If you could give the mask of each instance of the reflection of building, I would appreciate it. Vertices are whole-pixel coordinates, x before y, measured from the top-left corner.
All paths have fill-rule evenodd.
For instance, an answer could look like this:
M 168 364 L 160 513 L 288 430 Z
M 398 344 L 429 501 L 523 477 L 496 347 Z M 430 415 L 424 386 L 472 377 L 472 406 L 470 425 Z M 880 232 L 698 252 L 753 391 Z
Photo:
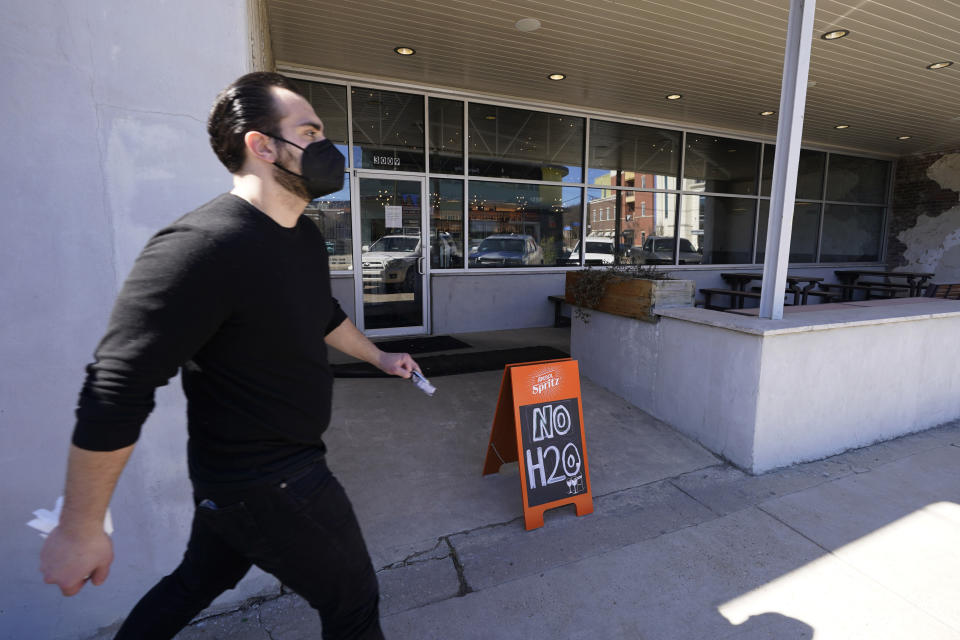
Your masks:
M 574 228 L 566 229 L 565 218 L 579 219 L 580 214 L 579 201 L 569 211 L 563 206 L 563 185 L 510 184 L 500 183 L 474 183 L 477 185 L 469 202 L 470 228 L 470 250 L 485 237 L 495 234 L 514 234 L 531 236 L 544 250 L 544 263 L 554 264 L 562 257 L 565 247 L 578 236 Z
M 624 251 L 635 245 L 641 245 L 647 236 L 672 234 L 672 199 L 665 193 L 608 189 L 601 189 L 601 197 L 591 199 L 588 205 L 587 222 L 587 235 L 615 238 L 618 245 Z M 594 181 L 595 186 L 637 186 L 637 180 L 642 188 L 662 188 L 666 183 L 665 177 L 648 174 L 611 171 L 606 175 L 601 176 Z
M 331 268 L 336 268 L 348 270 L 352 269 L 351 257 L 352 251 L 351 220 L 351 209 L 350 202 L 346 200 L 331 200 L 319 199 L 307 204 L 304 214 L 318 226 L 327 241 L 327 249 L 330 256 Z
M 685 196 L 681 198 L 678 226 L 679 237 L 688 239 L 696 249 L 704 249 L 703 244 L 705 232 L 705 222 L 711 218 L 705 209 L 709 202 L 708 198 L 693 196 Z M 688 190 L 701 192 L 705 190 L 705 181 L 689 181 Z

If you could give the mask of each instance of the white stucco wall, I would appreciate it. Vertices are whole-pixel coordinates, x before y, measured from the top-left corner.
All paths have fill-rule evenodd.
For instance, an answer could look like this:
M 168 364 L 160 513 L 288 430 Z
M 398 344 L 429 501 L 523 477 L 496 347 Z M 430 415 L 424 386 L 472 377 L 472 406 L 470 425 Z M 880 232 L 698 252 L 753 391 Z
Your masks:
M 104 329 L 112 301 L 134 258 L 153 231 L 230 187 L 229 176 L 210 151 L 205 130 L 205 117 L 216 93 L 249 66 L 245 0 L 222 0 L 212 3 L 183 0 L 132 4 L 118 0 L 44 1 L 5 4 L 0 27 L 0 63 L 5 73 L 0 108 L 8 150 L 0 160 L 4 212 L 0 219 L 0 316 L 3 328 L 0 349 L 0 491 L 5 517 L 0 525 L 0 554 L 4 559 L 4 580 L 0 582 L 0 639 L 78 638 L 122 618 L 145 590 L 180 560 L 192 512 L 185 466 L 184 404 L 177 380 L 158 393 L 158 405 L 113 498 L 116 558 L 108 583 L 67 599 L 54 587 L 42 584 L 37 568 L 41 537 L 24 525 L 34 509 L 51 506 L 61 492 L 76 397 L 93 350 Z M 253 576 L 245 592 L 274 587 L 272 579 Z
M 758 389 L 757 379 L 760 366 L 760 342 L 751 336 L 691 323 L 664 319 L 650 323 L 599 312 L 590 312 L 589 323 L 573 315 L 571 335 L 571 356 L 579 361 L 581 374 L 700 442 L 709 449 L 723 456 L 741 468 L 750 469 L 753 465 L 753 445 Z
M 820 458 L 939 425 L 960 417 L 960 344 L 960 316 L 943 317 L 770 336 L 764 338 L 757 411 L 757 429 L 754 444 L 755 471 L 761 471 L 802 461 Z

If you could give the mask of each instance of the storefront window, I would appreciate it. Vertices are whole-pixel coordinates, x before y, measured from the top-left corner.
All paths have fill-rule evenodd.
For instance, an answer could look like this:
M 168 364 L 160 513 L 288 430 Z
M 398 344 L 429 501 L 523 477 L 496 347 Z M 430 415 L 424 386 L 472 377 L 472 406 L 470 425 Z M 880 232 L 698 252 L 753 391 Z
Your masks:
M 463 216 L 463 184 L 462 180 L 442 179 L 431 179 L 429 187 L 430 201 L 430 255 L 431 269 L 443 269 L 460 268 L 464 267 L 463 250 L 464 233 Z
M 464 170 L 463 137 L 463 103 L 459 101 L 443 99 L 429 98 L 430 137 L 430 172 L 462 175 Z
M 809 263 L 816 262 L 816 249 L 819 230 L 820 212 L 820 204 L 815 202 L 795 202 L 791 238 L 789 262 L 794 263 Z M 764 262 L 768 224 L 770 200 L 761 200 L 757 237 L 756 263 Z
M 642 244 L 649 237 L 673 237 L 676 203 L 676 194 L 589 188 L 587 192 L 587 215 L 585 263 L 589 265 L 643 263 L 664 263 L 655 256 L 642 254 Z M 580 248 L 576 247 L 570 257 L 574 263 L 579 264 Z M 673 263 L 672 252 L 668 263 Z
M 799 156 L 795 198 L 800 199 L 820 200 L 822 196 L 823 182 L 826 154 L 823 152 L 801 149 Z M 761 195 L 767 196 L 771 195 L 772 180 L 775 152 L 775 146 L 765 144 L 761 185 Z
M 580 224 L 582 196 L 580 188 L 543 184 L 529 184 L 471 181 L 469 188 L 469 266 L 483 268 L 564 265 L 580 239 Z
M 651 264 L 750 264 L 764 261 L 776 146 L 751 141 L 550 112 L 417 94 L 294 80 L 324 122 L 327 136 L 342 150 L 351 152 L 354 168 L 428 174 L 432 270 L 489 267 Z M 881 261 L 883 224 L 890 180 L 891 161 L 800 149 L 790 252 L 791 263 Z M 352 268 L 349 187 L 307 207 L 307 214 L 325 231 L 332 270 Z M 521 239 L 523 246 L 495 248 L 493 240 Z M 348 119 L 347 90 L 352 97 L 352 124 Z M 348 127 L 352 127 L 353 148 L 348 148 Z
M 333 142 L 341 153 L 347 156 L 348 130 L 347 96 L 345 86 L 302 80 L 291 79 L 293 83 L 314 109 L 324 125 L 324 135 Z
M 424 152 L 424 97 L 419 95 L 372 89 L 354 88 L 352 92 L 353 134 L 353 159 L 355 167 L 380 170 L 421 172 L 425 171 Z
M 886 200 L 890 163 L 883 160 L 835 154 L 830 154 L 827 184 L 827 201 L 833 201 L 883 204 Z
M 590 132 L 590 146 L 588 183 L 600 186 L 621 186 L 652 189 L 677 189 L 681 140 L 680 132 L 591 119 Z
M 703 264 L 742 264 L 751 262 L 753 246 L 757 200 L 752 199 L 708 196 L 684 195 L 681 200 L 680 229 L 679 235 L 681 240 L 688 239 L 694 250 L 698 253 Z
M 738 195 L 752 195 L 757 193 L 757 180 L 760 145 L 754 142 L 700 134 L 687 134 L 684 167 L 683 189 L 689 191 L 723 193 Z
M 339 191 L 310 202 L 304 210 L 304 215 L 313 221 L 323 233 L 329 258 L 329 266 L 331 271 L 339 271 L 352 270 L 352 239 L 350 183 L 349 176 L 345 173 L 343 188 Z
M 477 103 L 472 103 L 469 108 L 469 174 L 475 176 L 563 182 L 582 182 L 583 170 L 584 118 Z
M 883 207 L 826 204 L 825 209 L 820 262 L 851 262 L 876 261 L 880 259 L 880 254 L 884 212 Z

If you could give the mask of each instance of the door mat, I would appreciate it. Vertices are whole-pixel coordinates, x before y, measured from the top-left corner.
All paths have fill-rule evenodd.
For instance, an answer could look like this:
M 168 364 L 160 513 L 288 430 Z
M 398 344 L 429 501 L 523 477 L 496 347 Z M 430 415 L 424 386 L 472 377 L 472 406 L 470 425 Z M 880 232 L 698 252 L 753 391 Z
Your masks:
M 471 345 L 450 336 L 433 336 L 429 337 L 406 338 L 378 341 L 374 342 L 381 350 L 392 353 L 404 353 L 414 354 L 459 349 L 470 348 Z
M 416 359 L 426 378 L 493 370 L 501 370 L 509 364 L 564 358 L 569 357 L 568 353 L 549 346 L 535 346 L 500 350 L 432 356 Z M 368 378 L 389 376 L 367 363 L 333 364 L 334 376 L 338 378 Z

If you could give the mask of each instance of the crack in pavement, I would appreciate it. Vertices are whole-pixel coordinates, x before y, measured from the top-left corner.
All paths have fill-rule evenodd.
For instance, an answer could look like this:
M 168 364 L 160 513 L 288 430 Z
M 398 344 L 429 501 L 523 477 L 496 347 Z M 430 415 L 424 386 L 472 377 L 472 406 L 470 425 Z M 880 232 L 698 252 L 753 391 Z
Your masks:
M 464 568 L 458 556 L 456 549 L 448 537 L 442 537 L 443 541 L 445 541 L 450 551 L 450 558 L 452 559 L 457 575 L 459 583 L 459 590 L 456 597 L 462 597 L 473 591 L 466 579 L 464 572 Z
M 377 570 L 378 573 L 383 571 L 390 570 L 427 562 L 434 560 L 441 560 L 449 557 L 449 554 L 438 557 L 432 557 L 420 560 L 415 560 L 415 558 L 428 554 L 436 550 L 444 542 L 443 537 L 439 537 L 436 543 L 432 548 L 412 553 L 400 561 L 388 564 Z
M 258 605 L 257 608 L 257 622 L 260 627 L 266 634 L 270 640 L 275 640 L 271 631 L 263 623 L 261 616 L 262 607 Z

